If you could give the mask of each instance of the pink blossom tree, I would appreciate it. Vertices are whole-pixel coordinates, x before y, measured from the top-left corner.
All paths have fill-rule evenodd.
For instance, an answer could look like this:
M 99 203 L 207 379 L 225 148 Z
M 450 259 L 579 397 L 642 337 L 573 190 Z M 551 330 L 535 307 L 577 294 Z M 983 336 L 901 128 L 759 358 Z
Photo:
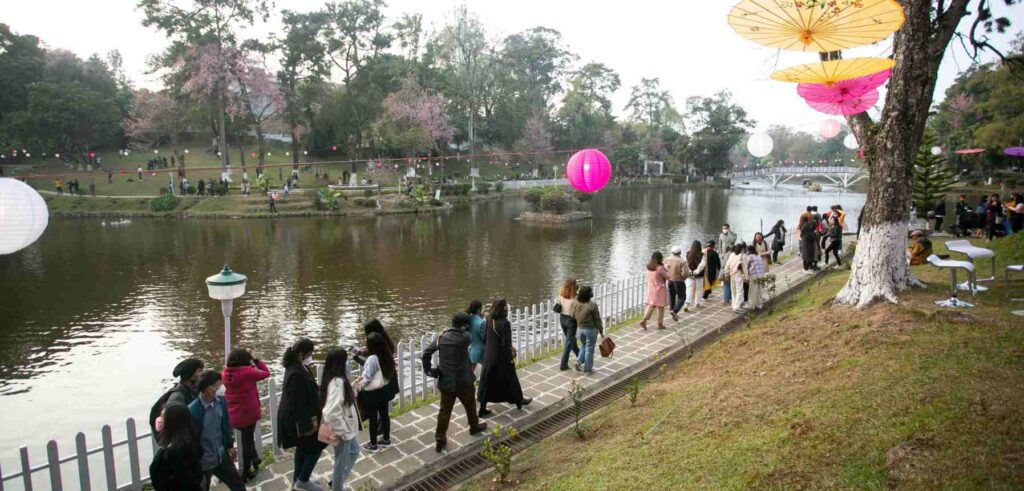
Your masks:
M 235 101 L 234 92 L 232 86 L 244 72 L 244 57 L 238 49 L 229 45 L 215 43 L 188 49 L 183 57 L 179 58 L 177 71 L 187 74 L 182 87 L 183 91 L 194 99 L 212 106 L 217 120 L 218 144 L 223 164 L 226 168 L 230 163 L 227 150 L 226 133 L 226 117 L 228 110 L 237 113 L 239 108 Z
M 552 150 L 551 136 L 546 127 L 543 115 L 539 114 L 534 114 L 531 118 L 527 120 L 522 137 L 517 142 L 515 146 L 518 151 L 524 153 L 531 164 L 531 170 L 539 167 L 540 154 Z
M 280 124 L 280 115 L 286 106 L 283 95 L 278 84 L 271 74 L 254 60 L 249 59 L 245 61 L 237 80 L 238 94 L 238 103 L 237 108 L 250 123 L 256 136 L 259 152 L 258 162 L 261 169 L 265 161 L 265 136 L 266 130 Z
M 172 154 L 176 156 L 182 169 L 185 165 L 185 154 L 179 151 L 179 138 L 187 130 L 190 123 L 189 114 L 189 108 L 186 102 L 171 96 L 165 92 L 154 92 L 144 89 L 133 93 L 133 103 L 129 111 L 128 117 L 123 121 L 122 126 L 125 132 L 132 142 L 150 148 L 166 143 L 171 146 Z
M 389 95 L 384 102 L 384 110 L 377 123 L 376 127 L 386 146 L 393 148 L 407 155 L 415 155 L 436 150 L 438 145 L 448 143 L 453 137 L 455 132 L 450 123 L 447 108 L 447 103 L 443 96 L 429 93 L 410 77 L 405 80 L 400 90 Z

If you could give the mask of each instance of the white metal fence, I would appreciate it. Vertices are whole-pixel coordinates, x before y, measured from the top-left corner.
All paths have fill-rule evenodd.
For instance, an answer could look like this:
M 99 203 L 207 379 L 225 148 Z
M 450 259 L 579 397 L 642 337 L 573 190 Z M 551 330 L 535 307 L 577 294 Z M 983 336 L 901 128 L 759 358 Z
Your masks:
M 568 180 L 564 178 L 559 179 L 544 179 L 526 180 L 504 181 L 504 189 L 509 190 L 517 190 L 549 186 L 559 186 L 568 185 Z

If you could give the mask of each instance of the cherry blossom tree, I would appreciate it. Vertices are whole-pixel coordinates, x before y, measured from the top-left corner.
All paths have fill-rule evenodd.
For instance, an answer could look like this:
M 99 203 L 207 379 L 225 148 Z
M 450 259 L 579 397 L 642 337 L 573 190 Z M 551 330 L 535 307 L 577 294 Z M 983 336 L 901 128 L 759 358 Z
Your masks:
M 265 144 L 265 133 L 268 128 L 280 123 L 280 117 L 285 107 L 284 97 L 278 84 L 267 70 L 260 66 L 253 60 L 249 60 L 245 63 L 237 80 L 238 92 L 238 103 L 236 111 L 241 113 L 250 123 L 256 135 L 259 153 L 259 166 L 262 170 L 266 153 Z
M 178 145 L 180 136 L 188 129 L 190 123 L 189 114 L 189 109 L 186 102 L 173 97 L 165 92 L 155 92 L 147 90 L 139 90 L 134 95 L 134 100 L 127 117 L 122 124 L 123 129 L 133 143 L 140 144 L 150 148 L 166 143 L 171 146 L 172 152 L 180 163 L 181 167 L 185 167 L 185 154 L 179 151 Z
M 229 165 L 226 137 L 226 118 L 228 110 L 236 114 L 242 112 L 239 105 L 235 103 L 235 94 L 233 86 L 245 72 L 244 57 L 240 50 L 232 46 L 214 43 L 197 47 L 189 47 L 178 62 L 177 71 L 185 74 L 185 81 L 181 89 L 195 100 L 212 105 L 217 119 L 218 145 L 224 167 Z
M 436 149 L 438 144 L 450 142 L 455 132 L 450 123 L 447 108 L 447 103 L 443 96 L 430 94 L 410 77 L 405 80 L 400 90 L 389 95 L 384 102 L 384 110 L 377 123 L 379 133 L 386 145 L 408 155 L 413 155 L 428 152 Z

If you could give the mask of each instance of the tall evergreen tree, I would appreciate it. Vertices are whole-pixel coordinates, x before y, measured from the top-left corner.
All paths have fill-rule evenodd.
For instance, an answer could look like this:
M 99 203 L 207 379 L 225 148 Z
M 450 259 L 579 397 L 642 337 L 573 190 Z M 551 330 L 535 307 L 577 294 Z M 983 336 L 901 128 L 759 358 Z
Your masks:
M 922 139 L 922 144 L 918 150 L 914 164 L 912 194 L 913 202 L 917 210 L 926 211 L 932 209 L 938 199 L 953 187 L 955 172 L 948 166 L 944 154 L 934 155 L 930 150 L 937 145 L 938 137 L 933 131 L 927 131 Z

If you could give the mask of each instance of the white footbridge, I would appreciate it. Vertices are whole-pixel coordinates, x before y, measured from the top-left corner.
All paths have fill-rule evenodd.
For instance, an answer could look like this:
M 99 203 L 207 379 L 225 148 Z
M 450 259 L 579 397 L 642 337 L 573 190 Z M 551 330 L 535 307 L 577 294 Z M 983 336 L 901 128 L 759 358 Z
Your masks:
M 856 167 L 773 167 L 746 171 L 734 172 L 732 176 L 733 180 L 740 179 L 765 179 L 772 187 L 776 187 L 798 177 L 823 177 L 839 187 L 845 189 L 868 177 L 867 169 Z

